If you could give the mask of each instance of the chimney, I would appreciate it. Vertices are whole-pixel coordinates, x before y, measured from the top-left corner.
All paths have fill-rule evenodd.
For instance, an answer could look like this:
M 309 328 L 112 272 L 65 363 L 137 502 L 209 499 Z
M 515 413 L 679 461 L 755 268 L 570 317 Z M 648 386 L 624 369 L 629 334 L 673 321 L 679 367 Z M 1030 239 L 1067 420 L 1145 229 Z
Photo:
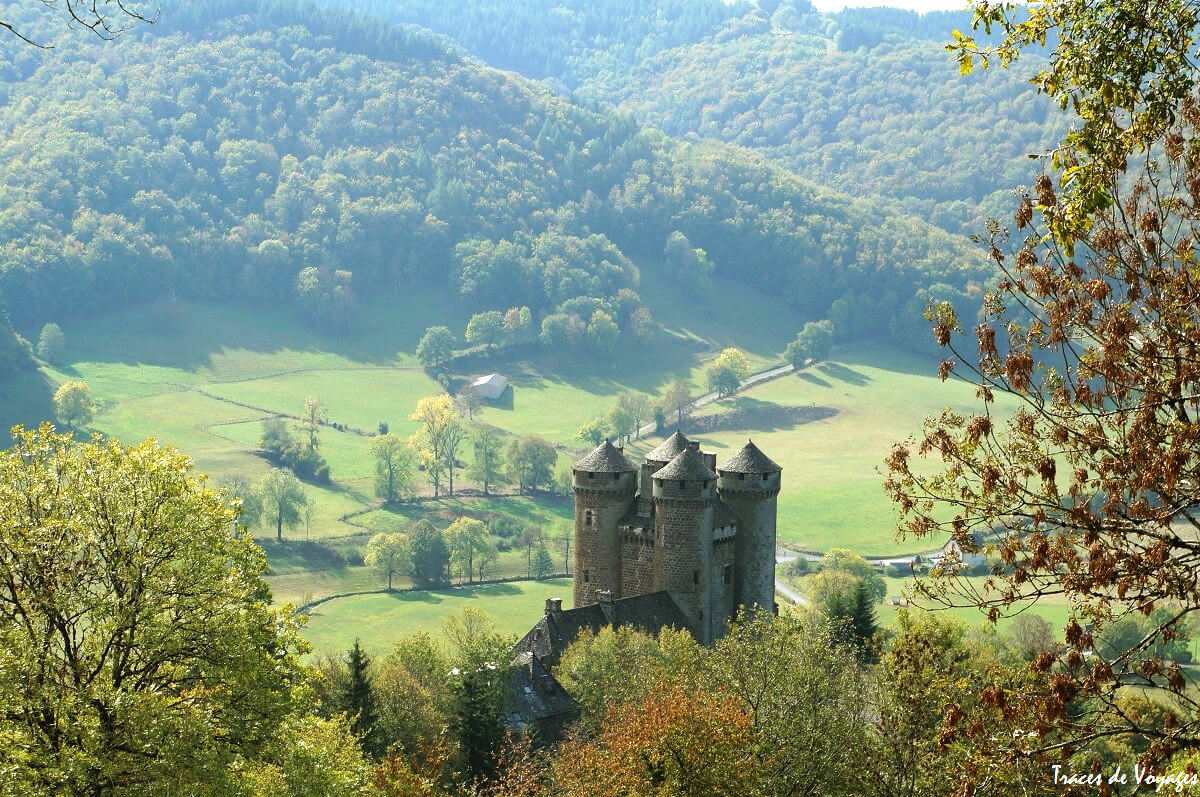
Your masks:
M 596 598 L 601 609 L 609 623 L 613 623 L 613 598 L 611 590 L 598 590 L 596 593 Z
M 547 598 L 546 600 L 545 611 L 547 615 L 554 615 L 562 611 L 562 598 Z

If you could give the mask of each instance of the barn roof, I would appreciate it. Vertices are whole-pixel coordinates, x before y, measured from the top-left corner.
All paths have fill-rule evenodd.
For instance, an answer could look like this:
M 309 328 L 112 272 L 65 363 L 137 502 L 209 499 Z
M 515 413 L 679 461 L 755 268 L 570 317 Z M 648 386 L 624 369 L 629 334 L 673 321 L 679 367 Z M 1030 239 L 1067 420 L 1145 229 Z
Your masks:
M 496 385 L 503 386 L 507 385 L 507 377 L 497 373 L 492 373 L 478 378 L 472 382 L 472 387 L 477 387 L 491 385 Z

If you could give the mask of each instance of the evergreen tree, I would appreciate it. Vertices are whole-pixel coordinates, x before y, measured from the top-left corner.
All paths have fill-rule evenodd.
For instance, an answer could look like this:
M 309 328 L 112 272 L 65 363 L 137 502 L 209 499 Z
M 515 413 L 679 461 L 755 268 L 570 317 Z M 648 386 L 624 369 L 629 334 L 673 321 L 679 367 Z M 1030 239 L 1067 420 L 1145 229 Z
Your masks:
M 860 658 L 870 658 L 870 643 L 877 630 L 877 618 L 873 598 L 865 581 L 859 583 L 855 591 L 849 619 L 852 630 L 860 651 Z
M 554 569 L 554 563 L 548 550 L 544 546 L 540 546 L 534 554 L 532 566 L 533 574 L 536 579 L 541 580 L 552 574 Z
M 367 673 L 371 662 L 369 657 L 362 650 L 357 637 L 348 654 L 348 678 L 342 700 L 344 712 L 350 720 L 352 732 L 360 739 L 362 748 L 370 754 L 378 756 L 382 751 L 378 749 L 379 734 L 377 733 L 373 691 Z
M 853 603 L 849 601 L 838 591 L 833 591 L 827 597 L 822 607 L 830 628 L 830 635 L 838 644 L 847 645 L 853 645 L 856 640 L 854 625 L 852 616 L 853 608 Z
M 505 734 L 503 711 L 510 697 L 509 670 L 491 661 L 486 661 L 471 669 L 459 670 L 453 688 L 455 711 L 453 723 L 455 734 L 460 741 L 463 773 L 469 781 L 478 779 L 490 780 L 495 777 L 497 765 L 496 754 L 501 748 Z

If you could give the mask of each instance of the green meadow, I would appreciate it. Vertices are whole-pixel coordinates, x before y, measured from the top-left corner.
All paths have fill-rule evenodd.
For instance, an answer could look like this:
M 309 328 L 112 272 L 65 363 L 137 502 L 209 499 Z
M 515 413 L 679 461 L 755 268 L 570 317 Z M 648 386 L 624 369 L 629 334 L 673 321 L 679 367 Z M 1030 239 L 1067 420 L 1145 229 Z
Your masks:
M 188 303 L 147 305 L 114 315 L 62 323 L 68 346 L 64 363 L 9 383 L 0 403 L 0 424 L 34 423 L 49 416 L 53 391 L 65 379 L 85 379 L 99 408 L 91 429 L 130 444 L 152 436 L 193 456 L 199 469 L 218 482 L 240 475 L 259 480 L 271 465 L 257 453 L 262 420 L 274 414 L 298 414 L 309 395 L 324 403 L 329 421 L 350 427 L 346 432 L 325 426 L 319 434 L 333 483 L 306 485 L 311 514 L 279 544 L 271 527 L 251 530 L 268 550 L 273 588 L 279 601 L 303 603 L 325 595 L 382 588 L 380 576 L 361 564 L 371 534 L 401 529 L 423 517 L 444 528 L 456 518 L 505 516 L 543 528 L 561 573 L 573 517 L 570 499 L 551 496 L 427 496 L 398 508 L 382 509 L 374 495 L 369 435 L 385 420 L 393 432 L 407 437 L 417 426 L 407 418 L 419 398 L 443 390 L 415 361 L 412 352 L 427 325 L 446 322 L 460 337 L 467 315 L 442 312 L 457 303 L 442 291 L 407 298 L 402 314 L 386 296 L 364 303 L 360 325 L 349 334 L 334 337 L 309 330 L 290 309 Z M 972 387 L 937 381 L 934 362 L 876 341 L 841 347 L 828 362 L 758 386 L 696 411 L 700 422 L 718 424 L 698 434 L 705 448 L 727 458 L 750 436 L 785 469 L 778 519 L 781 543 L 818 552 L 835 545 L 880 555 L 935 548 L 936 542 L 895 540 L 893 511 L 882 488 L 881 462 L 893 443 L 919 428 L 922 419 L 946 406 L 971 405 Z M 457 380 L 495 369 L 509 375 L 514 388 L 482 410 L 482 418 L 512 435 L 541 434 L 559 447 L 561 468 L 586 448 L 574 435 L 582 423 L 609 410 L 620 393 L 629 389 L 660 395 L 674 379 L 687 379 L 697 395 L 705 391 L 703 365 L 723 347 L 738 346 L 760 367 L 780 361 L 782 351 L 804 320 L 779 302 L 723 279 L 704 302 L 681 299 L 672 283 L 648 278 L 640 290 L 661 328 L 656 340 L 643 346 L 623 345 L 612 363 L 540 354 L 474 365 Z M 415 612 L 413 622 L 428 624 L 454 603 L 453 590 L 445 600 L 412 601 L 368 597 L 329 608 L 343 626 L 349 609 L 365 623 Z M 495 562 L 492 577 L 524 577 L 528 571 L 523 551 L 508 549 Z M 495 603 L 497 613 L 511 614 L 500 593 L 482 591 L 475 600 Z M 822 411 L 824 419 L 795 418 L 797 408 Z M 657 438 L 632 442 L 634 456 L 659 442 Z M 463 469 L 456 474 L 456 487 L 473 488 Z M 315 619 L 310 635 L 320 639 L 323 621 Z M 466 445 L 459 457 L 468 465 L 472 455 Z
M 832 547 L 845 547 L 868 556 L 884 556 L 937 549 L 944 540 L 896 540 L 895 532 L 897 516 L 883 488 L 885 459 L 894 444 L 920 429 L 923 419 L 947 406 L 965 410 L 975 406 L 974 386 L 953 380 L 939 381 L 935 361 L 877 343 L 861 343 L 839 347 L 827 362 L 769 381 L 701 409 L 696 415 L 729 417 L 728 428 L 698 435 L 703 448 L 717 452 L 718 464 L 750 439 L 783 468 L 783 489 L 779 497 L 778 533 L 781 543 L 806 551 L 821 552 Z M 829 417 L 797 423 L 786 418 L 789 409 L 823 409 Z M 656 444 L 654 440 L 633 445 L 639 453 Z
M 446 616 L 471 607 L 481 609 L 493 620 L 498 631 L 515 639 L 525 634 L 542 615 L 547 597 L 562 598 L 564 608 L 571 607 L 571 585 L 568 579 L 554 579 L 545 581 L 521 581 L 433 591 L 414 591 L 368 594 L 330 600 L 315 607 L 309 612 L 304 635 L 316 652 L 347 650 L 357 638 L 366 650 L 376 653 L 388 649 L 400 636 L 420 632 L 441 636 Z

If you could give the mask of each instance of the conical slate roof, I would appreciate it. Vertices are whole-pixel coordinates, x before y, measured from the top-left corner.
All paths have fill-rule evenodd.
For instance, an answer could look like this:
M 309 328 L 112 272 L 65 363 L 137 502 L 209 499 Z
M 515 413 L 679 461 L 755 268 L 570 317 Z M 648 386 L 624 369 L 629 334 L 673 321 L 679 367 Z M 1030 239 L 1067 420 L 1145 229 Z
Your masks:
M 606 439 L 598 447 L 575 463 L 573 469 L 580 471 L 607 473 L 613 473 L 632 472 L 637 470 L 636 466 L 627 459 L 622 452 Z
M 762 452 L 752 441 L 748 441 L 746 445 L 725 462 L 718 467 L 720 471 L 725 472 L 751 474 L 761 474 L 781 472 L 781 468 Z
M 688 447 L 678 454 L 665 466 L 654 473 L 652 477 L 657 478 L 676 480 L 709 480 L 715 478 L 715 475 L 708 467 L 699 451 Z
M 686 448 L 692 447 L 691 443 L 678 429 L 658 446 L 645 455 L 646 461 L 668 463 Z

